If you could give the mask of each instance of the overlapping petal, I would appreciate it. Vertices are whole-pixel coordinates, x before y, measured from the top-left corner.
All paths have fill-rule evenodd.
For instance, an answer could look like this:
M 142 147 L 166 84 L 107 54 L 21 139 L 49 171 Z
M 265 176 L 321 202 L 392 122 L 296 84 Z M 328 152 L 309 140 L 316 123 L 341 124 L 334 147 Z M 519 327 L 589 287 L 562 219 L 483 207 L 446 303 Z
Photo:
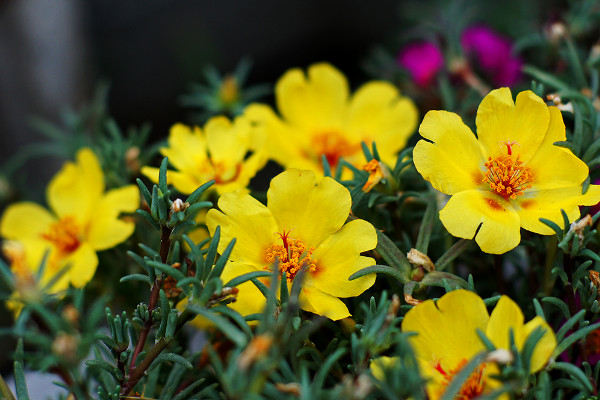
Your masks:
M 61 169 L 52 179 L 47 188 L 47 198 L 49 206 L 59 218 L 69 215 L 74 216 L 78 222 L 83 225 L 87 224 L 94 214 L 94 207 L 98 199 L 102 194 L 104 190 L 104 180 L 102 171 L 97 158 L 90 148 L 86 148 L 79 150 L 76 156 L 76 162 L 67 162 Z
M 29 202 L 24 202 L 10 205 L 4 213 L 0 222 L 0 233 L 3 237 L 20 241 L 32 239 L 39 239 L 43 234 L 47 232 L 49 225 L 56 221 L 56 217 L 41 206 L 35 203 Z
M 220 210 L 212 209 L 207 213 L 206 223 L 211 235 L 214 235 L 217 226 L 221 226 L 221 237 L 218 250 L 221 254 L 232 239 L 236 238 L 236 243 L 233 249 L 230 259 L 240 262 L 251 264 L 258 268 L 266 266 L 265 251 L 277 238 L 276 233 L 280 231 L 276 222 L 270 210 L 251 196 L 240 191 L 229 193 L 224 193 L 217 202 Z
M 434 188 L 448 194 L 453 194 L 463 190 L 474 189 L 481 184 L 483 177 L 481 170 L 485 159 L 480 145 L 471 131 L 456 114 L 443 111 L 430 111 L 425 116 L 419 130 L 420 134 L 429 141 L 420 140 L 413 151 L 413 157 L 415 166 L 421 175 L 432 184 Z
M 482 251 L 494 254 L 501 254 L 517 246 L 520 241 L 520 222 L 519 215 L 509 202 L 489 191 L 477 190 L 464 190 L 452 196 L 444 208 L 439 213 L 440 219 L 448 231 L 454 236 L 467 239 L 474 238 Z
M 293 69 L 285 73 L 276 84 L 275 92 L 278 108 L 282 116 L 289 124 L 306 129 L 339 127 L 346 109 L 349 92 L 347 80 L 342 73 L 325 62 L 309 66 L 307 76 L 305 76 L 301 69 Z
M 517 96 L 516 102 L 513 102 L 511 93 L 509 88 L 500 88 L 492 91 L 483 99 L 478 109 L 476 120 L 478 138 L 484 148 L 485 154 L 494 157 L 502 153 L 507 148 L 502 144 L 508 140 L 517 142 L 522 161 L 526 163 L 533 157 L 545 137 L 550 118 L 548 108 L 541 98 L 530 91 L 520 92 Z
M 313 286 L 304 285 L 300 292 L 299 300 L 301 308 L 305 310 L 316 314 L 321 315 L 333 320 L 339 320 L 351 316 L 351 315 L 346 305 L 338 298 L 324 292 Z
M 328 237 L 340 229 L 348 217 L 351 205 L 351 198 L 348 190 L 331 178 L 325 177 L 317 183 L 314 172 L 290 169 L 273 178 L 267 195 L 268 199 L 268 206 L 281 230 L 292 231 L 292 237 L 301 239 L 312 246 L 317 246 Z

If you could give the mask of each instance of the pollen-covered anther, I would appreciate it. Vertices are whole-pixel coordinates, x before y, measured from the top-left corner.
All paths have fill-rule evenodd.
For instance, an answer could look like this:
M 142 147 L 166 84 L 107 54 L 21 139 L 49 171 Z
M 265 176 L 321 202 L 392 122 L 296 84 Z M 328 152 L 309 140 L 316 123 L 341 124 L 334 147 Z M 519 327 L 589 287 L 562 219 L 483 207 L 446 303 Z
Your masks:
M 81 230 L 73 216 L 66 216 L 51 225 L 48 231 L 42 235 L 43 239 L 53 243 L 60 252 L 64 254 L 68 254 L 74 252 L 81 245 Z
M 532 186 L 534 180 L 532 171 L 529 167 L 524 166 L 518 155 L 515 157 L 512 155 L 502 155 L 493 159 L 489 157 L 487 162 L 484 164 L 487 169 L 483 181 L 488 183 L 491 189 L 506 199 L 516 199 L 516 197 L 522 195 L 524 191 Z
M 470 375 L 465 381 L 454 398 L 462 400 L 467 400 L 474 399 L 479 396 L 484 392 L 487 383 L 483 376 L 484 371 L 486 367 L 486 363 L 481 363 Z M 456 367 L 447 371 L 442 367 L 439 361 L 434 365 L 434 369 L 438 371 L 442 376 L 443 381 L 442 385 L 444 392 L 450 383 L 458 372 L 467 364 L 467 360 L 463 358 Z
M 283 244 L 276 243 L 272 244 L 266 251 L 265 258 L 268 264 L 264 269 L 269 269 L 275 261 L 279 261 L 279 269 L 282 274 L 285 272 L 287 282 L 292 282 L 298 272 L 304 267 L 306 267 L 307 272 L 315 272 L 317 268 L 316 261 L 312 259 L 312 254 L 316 248 L 310 247 L 305 243 L 298 239 L 293 239 L 289 238 L 289 233 L 284 231 L 283 234 L 279 234 Z

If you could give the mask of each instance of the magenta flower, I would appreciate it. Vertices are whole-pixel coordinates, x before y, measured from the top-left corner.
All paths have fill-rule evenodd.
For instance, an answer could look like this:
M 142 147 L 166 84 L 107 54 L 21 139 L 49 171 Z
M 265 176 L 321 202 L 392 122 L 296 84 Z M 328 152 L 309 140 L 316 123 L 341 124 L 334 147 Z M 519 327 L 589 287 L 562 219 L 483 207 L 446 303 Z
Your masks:
M 434 43 L 422 41 L 423 42 L 415 42 L 408 45 L 401 50 L 397 58 L 398 63 L 409 72 L 414 82 L 421 87 L 426 87 L 430 85 L 438 71 L 443 67 L 444 61 L 443 56 L 440 50 Z
M 461 39 L 461 44 L 467 57 L 473 59 L 480 68 L 496 86 L 511 86 L 517 82 L 521 76 L 521 72 L 522 60 L 512 52 L 512 44 L 509 40 L 487 27 L 479 25 L 468 28 L 463 33 Z

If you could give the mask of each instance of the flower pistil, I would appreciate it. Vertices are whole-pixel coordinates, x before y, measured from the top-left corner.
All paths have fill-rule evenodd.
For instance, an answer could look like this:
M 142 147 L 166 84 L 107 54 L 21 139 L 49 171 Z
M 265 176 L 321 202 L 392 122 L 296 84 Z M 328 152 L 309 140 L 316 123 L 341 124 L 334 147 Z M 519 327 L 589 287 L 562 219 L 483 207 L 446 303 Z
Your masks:
M 264 268 L 269 269 L 271 264 L 278 260 L 279 262 L 279 268 L 281 273 L 286 273 L 287 282 L 292 282 L 296 275 L 303 267 L 307 266 L 307 271 L 312 272 L 316 272 L 316 260 L 312 260 L 312 254 L 316 248 L 310 247 L 305 243 L 298 239 L 293 239 L 289 238 L 289 233 L 284 230 L 283 233 L 277 233 L 282 240 L 282 244 L 274 243 L 268 248 L 265 257 L 266 261 L 270 264 Z

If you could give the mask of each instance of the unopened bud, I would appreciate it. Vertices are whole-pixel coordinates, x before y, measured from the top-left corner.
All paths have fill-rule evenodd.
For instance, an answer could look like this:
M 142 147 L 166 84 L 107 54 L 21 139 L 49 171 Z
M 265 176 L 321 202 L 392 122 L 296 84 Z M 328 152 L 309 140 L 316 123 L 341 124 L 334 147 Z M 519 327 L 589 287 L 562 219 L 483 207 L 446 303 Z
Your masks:
M 184 211 L 191 205 L 187 202 L 183 202 L 181 199 L 177 198 L 173 203 L 171 207 L 171 210 L 174 212 L 179 212 Z
M 295 382 L 285 383 L 278 382 L 276 383 L 275 384 L 275 388 L 281 392 L 286 394 L 290 394 L 296 396 L 300 396 L 301 392 L 301 386 L 299 383 Z
M 587 226 L 592 226 L 593 221 L 591 215 L 587 214 L 585 216 L 578 221 L 573 222 L 570 226 L 569 232 L 572 233 L 577 236 L 580 242 L 583 242 L 584 238 L 584 231 Z
M 273 337 L 267 334 L 263 334 L 254 337 L 247 346 L 245 350 L 241 353 L 237 361 L 238 367 L 242 370 L 247 370 L 252 364 L 261 359 L 264 358 L 270 349 L 273 342 Z
M 506 349 L 497 349 L 490 352 L 486 357 L 485 362 L 494 362 L 500 364 L 509 364 L 514 361 L 514 357 L 512 352 Z
M 73 324 L 75 324 L 79 321 L 80 315 L 79 311 L 73 306 L 73 305 L 70 304 L 66 305 L 62 312 L 62 317 L 66 320 Z
M 141 167 L 139 158 L 140 152 L 140 148 L 136 146 L 131 146 L 133 147 L 128 148 L 125 154 L 125 163 L 127 168 L 132 172 L 137 173 Z

